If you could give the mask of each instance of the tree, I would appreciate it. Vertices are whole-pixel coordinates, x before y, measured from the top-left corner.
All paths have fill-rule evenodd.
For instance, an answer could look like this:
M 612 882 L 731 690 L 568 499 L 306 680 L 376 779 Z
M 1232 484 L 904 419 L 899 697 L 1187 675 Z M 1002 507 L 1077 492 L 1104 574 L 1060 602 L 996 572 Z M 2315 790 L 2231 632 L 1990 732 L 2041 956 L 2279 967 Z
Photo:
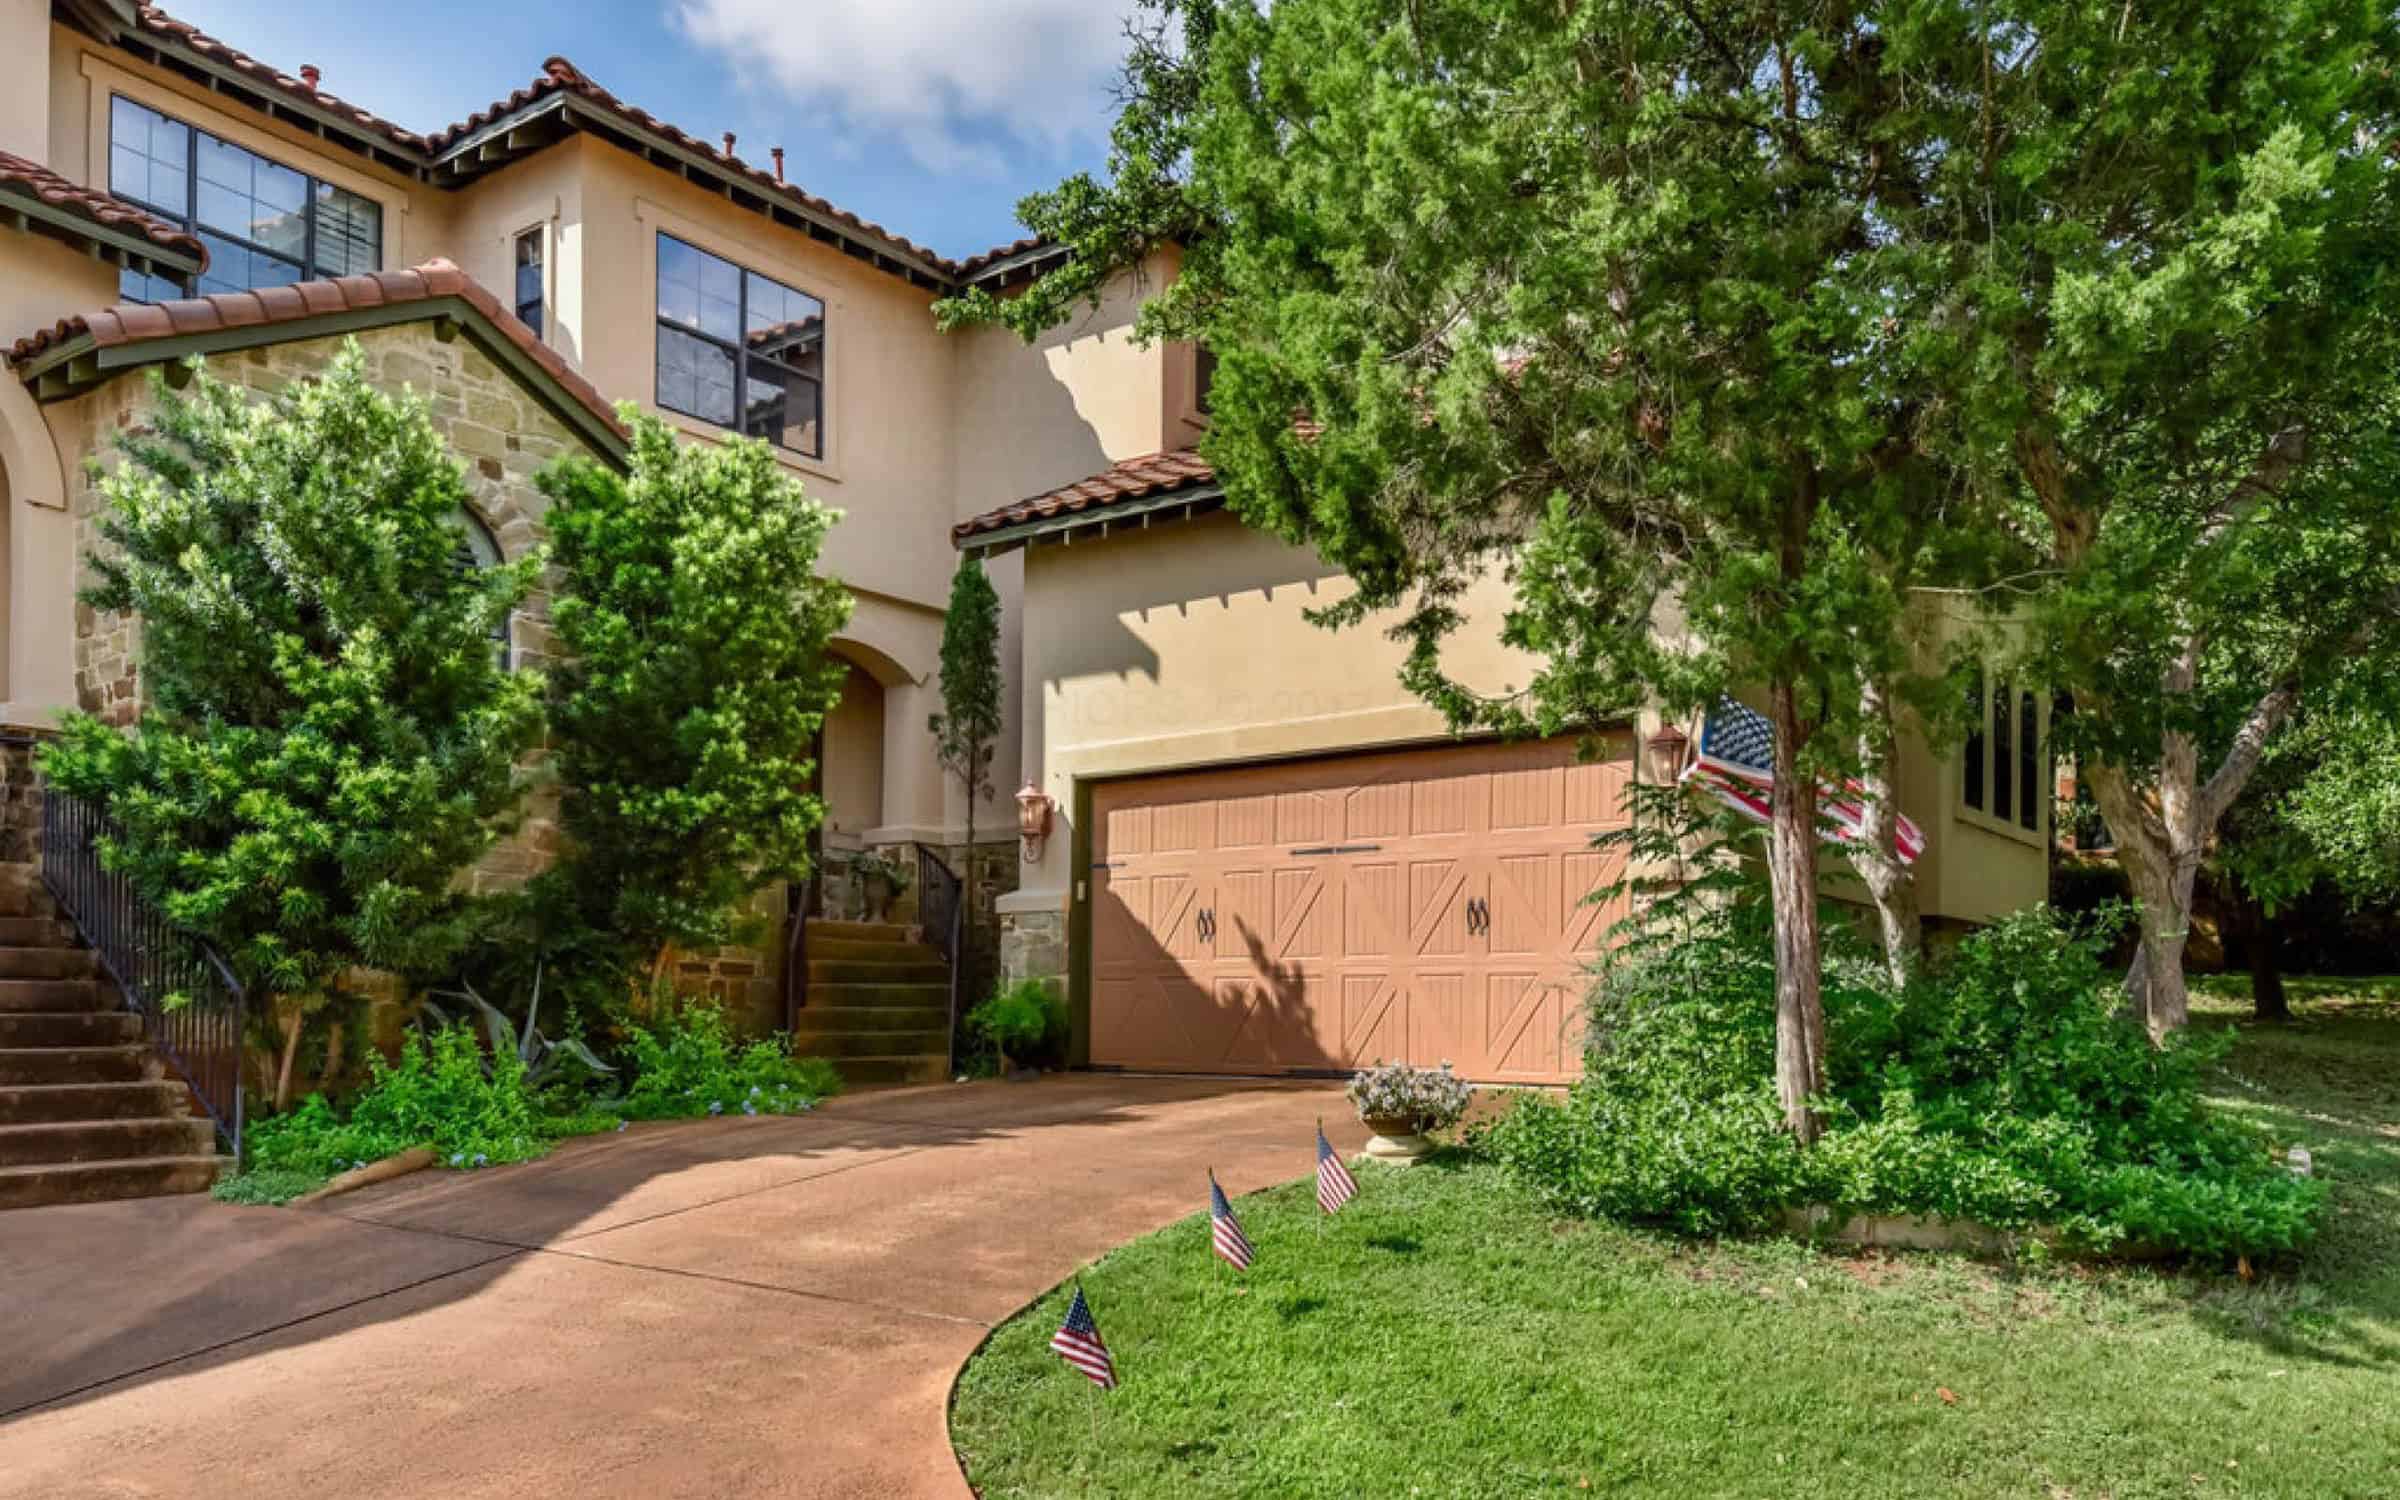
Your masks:
M 2278 958 L 2285 913 L 2322 893 L 2346 903 L 2388 902 L 2400 895 L 2400 737 L 2373 684 L 2353 680 L 2298 706 L 2290 728 L 2264 752 L 2256 775 L 2223 820 L 2205 870 L 2248 953 L 2256 1016 L 2269 1022 L 2291 1019 Z
M 978 557 L 962 556 L 954 577 L 944 628 L 940 662 L 943 709 L 927 719 L 941 765 L 961 783 L 964 795 L 966 847 L 962 897 L 971 933 L 977 909 L 974 841 L 976 803 L 992 796 L 991 769 L 1003 719 L 999 600 Z
M 302 1027 L 336 1000 L 340 976 L 354 965 L 408 971 L 438 966 L 462 939 L 466 904 L 455 877 L 493 845 L 523 794 L 516 762 L 539 736 L 539 680 L 498 664 L 491 637 L 532 583 L 538 556 L 478 572 L 457 567 L 466 484 L 420 399 L 373 389 L 353 342 L 323 372 L 257 402 L 198 367 L 181 394 L 153 375 L 154 425 L 119 438 L 125 462 L 100 482 L 106 507 L 86 605 L 140 616 L 145 710 L 127 735 L 88 714 L 69 714 L 42 764 L 55 786 L 104 806 L 123 830 L 103 857 L 179 926 L 214 942 L 281 1031 L 276 1106 L 289 1106 Z
M 2185 1022 L 2182 956 L 2195 881 L 2226 816 L 2303 700 L 2364 660 L 2387 685 L 2399 614 L 2400 426 L 2392 372 L 2400 366 L 2400 182 L 2393 8 L 2334 0 L 2231 0 L 2207 6 L 2100 7 L 2019 1 L 1954 16 L 1967 46 L 1916 85 L 1973 102 L 1945 229 L 1956 292 L 1937 312 L 1951 325 L 1974 330 L 1940 372 L 1959 452 L 2009 503 L 2038 588 L 2027 665 L 2074 696 L 2073 743 L 2138 901 L 2142 943 L 2129 988 L 2154 1036 Z
M 1910 588 L 1949 579 L 1950 549 L 1976 496 L 1928 447 L 1937 385 L 1909 331 L 1925 327 L 1939 283 L 1916 246 L 1886 234 L 1887 194 L 1910 190 L 1947 118 L 1938 97 L 1902 86 L 1892 54 L 1933 40 L 1934 20 L 1869 7 L 1705 7 L 1623 0 L 1561 8 L 1552 0 L 1164 0 L 1133 54 L 1107 189 L 1081 178 L 1024 205 L 1027 223 L 1072 247 L 1069 270 L 1010 303 L 969 296 L 944 305 L 944 317 L 995 319 L 1028 333 L 1105 284 L 1097 271 L 1170 238 L 1184 242 L 1183 275 L 1144 308 L 1146 334 L 1203 340 L 1219 357 L 1207 453 L 1239 515 L 1344 567 L 1357 589 L 1319 617 L 1338 626 L 1399 610 L 1408 684 L 1459 724 L 1549 733 L 1613 723 L 1646 699 L 1689 713 L 1736 684 L 1763 687 L 1777 738 L 1770 861 L 1776 911 L 1780 1090 L 1790 1126 L 1806 1139 L 1824 1074 L 1817 918 L 1820 777 L 1865 771 L 1882 835 L 1864 859 L 1899 970 L 1914 956 L 1913 891 L 1890 846 L 1889 756 L 1903 708 L 1933 726 L 1950 694 L 1903 633 Z M 1467 589 L 1497 572 L 1515 586 L 1501 634 L 1536 662 L 1521 692 L 1486 698 L 1447 676 L 1440 658 Z
M 764 442 L 732 437 L 713 443 L 683 443 L 666 423 L 625 408 L 633 439 L 627 475 L 579 457 L 560 461 L 541 473 L 558 573 L 552 614 L 568 660 L 554 675 L 550 702 L 567 850 L 557 877 L 571 885 L 584 918 L 655 970 L 675 947 L 715 947 L 732 940 L 737 906 L 768 882 L 805 878 L 811 834 L 823 818 L 822 800 L 810 791 L 819 729 L 838 696 L 845 670 L 826 648 L 853 608 L 846 589 L 815 571 L 823 539 L 837 514 L 807 497 Z

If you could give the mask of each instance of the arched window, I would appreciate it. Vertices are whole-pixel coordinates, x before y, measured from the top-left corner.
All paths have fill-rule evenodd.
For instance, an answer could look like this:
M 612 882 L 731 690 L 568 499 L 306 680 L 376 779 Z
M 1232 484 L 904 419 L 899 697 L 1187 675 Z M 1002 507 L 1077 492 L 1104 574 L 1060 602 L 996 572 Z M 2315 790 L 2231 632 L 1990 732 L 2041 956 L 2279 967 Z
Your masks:
M 494 535 L 481 519 L 470 510 L 461 506 L 454 517 L 461 534 L 454 556 L 454 565 L 461 574 L 497 567 L 504 557 Z M 499 664 L 503 671 L 514 669 L 511 633 L 513 615 L 497 623 L 492 631 Z

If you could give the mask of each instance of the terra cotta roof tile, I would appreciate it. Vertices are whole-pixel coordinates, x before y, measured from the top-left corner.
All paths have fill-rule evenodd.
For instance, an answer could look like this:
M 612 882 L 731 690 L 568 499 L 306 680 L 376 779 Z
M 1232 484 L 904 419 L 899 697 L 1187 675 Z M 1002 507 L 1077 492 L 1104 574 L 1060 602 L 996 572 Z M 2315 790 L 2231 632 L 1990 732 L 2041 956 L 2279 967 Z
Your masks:
M 609 400 L 545 344 L 496 297 L 447 259 L 435 259 L 414 268 L 150 304 L 126 303 L 70 318 L 16 340 L 9 352 L 10 363 L 21 366 L 57 346 L 88 335 L 94 347 L 105 349 L 226 329 L 297 322 L 332 313 L 450 298 L 464 302 L 548 375 L 567 394 L 622 437 L 626 432 Z
M 1184 449 L 1127 459 L 1081 481 L 990 510 L 953 527 L 954 542 L 964 544 L 979 535 L 1058 516 L 1098 511 L 1139 499 L 1207 485 L 1215 480 L 1214 468 L 1194 450 Z
M 35 196 L 43 202 L 101 226 L 137 234 L 160 247 L 192 256 L 206 264 L 206 249 L 199 239 L 176 225 L 98 191 L 79 186 L 46 167 L 14 154 L 0 151 L 0 184 Z
M 423 150 L 426 138 L 317 87 L 304 79 L 286 74 L 154 6 L 141 5 L 137 13 L 138 29 L 156 36 L 168 38 L 197 53 L 213 59 L 252 80 L 348 120 L 405 148 Z

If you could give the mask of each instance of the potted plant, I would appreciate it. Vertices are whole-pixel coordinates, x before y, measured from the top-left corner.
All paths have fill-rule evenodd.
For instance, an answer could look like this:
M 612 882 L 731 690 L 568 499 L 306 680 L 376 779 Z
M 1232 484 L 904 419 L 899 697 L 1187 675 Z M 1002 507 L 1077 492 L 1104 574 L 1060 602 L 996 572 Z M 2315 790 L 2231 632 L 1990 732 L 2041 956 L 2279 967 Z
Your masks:
M 1023 979 L 1005 985 L 968 1013 L 970 1027 L 988 1040 L 999 1054 L 1001 1073 L 1012 1082 L 1028 1081 L 1039 1076 L 1039 1069 L 1027 1065 L 1053 1036 L 1065 1032 L 1065 1008 L 1052 983 L 1038 979 Z
M 912 876 L 906 864 L 888 849 L 870 849 L 855 855 L 850 862 L 851 873 L 860 884 L 867 922 L 881 922 L 887 920 L 899 895 L 908 888 Z
M 1463 1115 L 1471 1098 L 1471 1086 L 1453 1073 L 1446 1060 L 1436 1069 L 1419 1068 L 1401 1062 L 1383 1063 L 1355 1074 L 1346 1092 L 1360 1119 L 1375 1133 L 1365 1149 L 1371 1157 L 1397 1165 L 1411 1165 L 1433 1149 L 1426 1133 L 1454 1125 Z

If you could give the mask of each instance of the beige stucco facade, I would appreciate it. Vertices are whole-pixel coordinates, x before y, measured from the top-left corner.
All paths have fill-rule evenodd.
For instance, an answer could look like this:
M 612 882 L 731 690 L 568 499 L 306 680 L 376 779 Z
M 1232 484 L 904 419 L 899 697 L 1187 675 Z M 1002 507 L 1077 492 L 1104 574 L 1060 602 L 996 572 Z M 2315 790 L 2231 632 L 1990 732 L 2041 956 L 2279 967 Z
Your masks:
M 1178 270 L 1171 250 L 1115 284 L 1101 303 L 1028 345 L 1001 329 L 937 330 L 930 308 L 947 286 L 871 227 L 792 205 L 711 148 L 567 112 L 509 127 L 461 158 L 416 157 L 292 96 L 224 74 L 160 65 L 174 38 L 136 25 L 114 41 L 42 0 L 0 0 L 0 146 L 91 189 L 109 190 L 111 98 L 129 98 L 370 200 L 380 207 L 384 269 L 446 258 L 509 302 L 520 235 L 540 237 L 542 341 L 606 396 L 659 412 L 698 442 L 720 441 L 720 429 L 658 406 L 659 237 L 666 234 L 820 299 L 825 308 L 823 453 L 778 455 L 812 495 L 842 512 L 823 561 L 854 593 L 857 609 L 835 646 L 849 665 L 843 704 L 827 724 L 821 781 L 833 849 L 924 843 L 958 852 L 971 810 L 936 760 L 925 724 L 940 705 L 939 648 L 958 522 L 1143 456 L 1189 448 L 1204 431 L 1193 350 L 1135 338 L 1138 308 Z M 984 562 L 1003 603 L 1003 670 L 1012 714 L 993 768 L 997 795 L 971 812 L 1009 916 L 1013 971 L 1065 974 L 1079 892 L 1078 815 L 1093 787 L 1111 778 L 1443 741 L 1444 723 L 1399 685 L 1400 648 L 1373 625 L 1334 634 L 1303 618 L 1348 590 L 1340 574 L 1218 512 L 994 551 Z M 121 713 L 130 702 L 135 643 L 128 628 L 80 616 L 71 594 L 90 535 L 90 492 L 77 470 L 130 411 L 138 381 L 43 406 L 20 380 L 0 378 L 0 538 L 6 555 L 0 722 L 39 726 L 75 703 Z M 1932 840 L 1920 873 L 1929 913 L 1975 921 L 2040 898 L 2049 830 L 2026 831 L 1959 806 L 1957 767 L 1912 747 L 1901 764 L 1902 800 Z M 567 437 L 538 406 L 482 390 L 491 420 L 466 422 L 453 436 L 506 550 L 532 545 L 540 513 L 525 476 Z M 0 225 L 0 342 L 116 300 L 116 269 L 74 247 Z M 375 335 L 378 375 L 467 406 L 494 377 L 464 345 L 427 346 L 423 330 Z M 1477 593 L 1449 664 L 1464 681 L 1495 692 L 1524 682 L 1530 667 L 1497 643 L 1503 586 Z M 1026 781 L 1055 799 L 1060 822 L 1035 862 L 1016 861 L 1011 794 Z M 232 361 L 237 377 L 267 384 L 310 369 L 325 351 L 296 346 Z

